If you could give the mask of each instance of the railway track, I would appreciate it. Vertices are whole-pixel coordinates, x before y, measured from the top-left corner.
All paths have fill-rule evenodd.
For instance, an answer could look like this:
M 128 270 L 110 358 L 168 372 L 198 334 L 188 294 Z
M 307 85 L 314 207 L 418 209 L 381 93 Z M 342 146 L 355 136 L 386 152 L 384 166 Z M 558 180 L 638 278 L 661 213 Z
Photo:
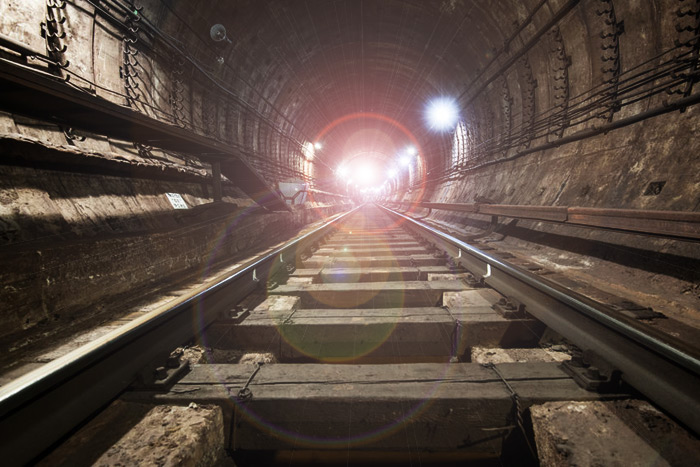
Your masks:
M 534 403 L 624 397 L 624 383 L 636 389 L 696 432 L 700 432 L 700 363 L 693 351 L 667 336 L 657 335 L 607 308 L 385 207 L 364 205 L 242 267 L 239 271 L 184 298 L 177 307 L 159 310 L 0 389 L 0 432 L 3 458 L 18 464 L 30 461 L 111 400 L 120 396 L 125 400 L 175 405 L 215 404 L 224 408 L 227 447 L 239 453 L 284 452 L 299 459 L 310 452 L 340 453 L 351 461 L 379 455 L 420 463 L 432 460 L 497 459 L 514 444 L 524 457 L 534 454 L 521 413 Z M 536 348 L 546 327 L 552 329 L 577 347 L 576 362 L 536 361 L 497 364 L 472 361 L 473 348 Z M 172 349 L 195 337 L 209 350 L 206 362 L 192 367 L 165 364 Z M 253 354 L 253 365 L 237 363 L 242 354 Z M 193 313 L 200 327 L 192 328 Z M 157 366 L 161 375 L 149 377 Z M 588 390 L 606 388 L 606 393 Z

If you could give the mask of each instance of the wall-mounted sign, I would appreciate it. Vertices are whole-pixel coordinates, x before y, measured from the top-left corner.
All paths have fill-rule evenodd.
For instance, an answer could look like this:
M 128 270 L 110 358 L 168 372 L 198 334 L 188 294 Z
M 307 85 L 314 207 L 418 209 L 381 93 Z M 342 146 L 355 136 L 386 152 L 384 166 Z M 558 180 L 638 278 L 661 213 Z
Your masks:
M 177 193 L 166 193 L 167 197 L 174 209 L 188 209 L 188 207 L 181 195 Z
M 279 182 L 279 189 L 287 204 L 290 205 L 300 205 L 305 203 L 307 199 L 307 184 L 299 182 L 299 183 L 294 182 L 290 183 Z

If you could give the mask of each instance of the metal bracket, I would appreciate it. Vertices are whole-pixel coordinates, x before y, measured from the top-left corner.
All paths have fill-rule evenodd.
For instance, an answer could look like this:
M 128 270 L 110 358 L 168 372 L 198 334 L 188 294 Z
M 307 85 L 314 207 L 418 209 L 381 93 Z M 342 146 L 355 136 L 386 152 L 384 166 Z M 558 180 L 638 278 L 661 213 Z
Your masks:
M 493 309 L 501 314 L 505 319 L 522 319 L 527 318 L 526 306 L 514 298 L 510 297 L 503 297 L 496 304 L 492 305 Z
M 469 286 L 475 288 L 481 288 L 486 286 L 486 285 L 483 278 L 476 277 L 476 276 L 471 273 L 466 273 L 462 280 Z M 498 305 L 497 303 L 494 307 Z
M 231 309 L 221 314 L 221 319 L 225 320 L 234 324 L 240 324 L 246 318 L 250 315 L 250 309 L 239 304 Z
M 131 388 L 135 390 L 139 390 L 165 392 L 170 388 L 183 376 L 189 371 L 189 363 L 185 360 L 181 360 L 182 352 L 178 354 L 167 358 L 164 365 L 160 365 L 157 363 L 152 363 L 139 372 L 136 379 Z
M 568 374 L 583 388 L 590 391 L 594 391 L 604 393 L 618 392 L 621 384 L 621 372 L 597 354 L 590 350 L 575 354 L 571 361 L 562 362 L 562 369 Z

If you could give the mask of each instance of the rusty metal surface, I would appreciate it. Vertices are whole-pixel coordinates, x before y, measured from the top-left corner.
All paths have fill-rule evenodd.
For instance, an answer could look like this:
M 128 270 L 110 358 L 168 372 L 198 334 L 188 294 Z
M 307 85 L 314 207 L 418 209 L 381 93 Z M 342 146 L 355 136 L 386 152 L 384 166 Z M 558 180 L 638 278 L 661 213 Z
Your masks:
M 420 208 L 435 209 L 477 213 L 479 204 L 461 203 L 442 203 L 420 202 L 394 202 L 388 204 L 396 205 L 402 208 L 412 208 L 410 207 Z
M 408 202 L 392 203 L 407 208 L 424 208 L 464 212 L 521 219 L 528 219 L 586 227 L 613 230 L 630 233 L 657 235 L 685 239 L 700 240 L 700 212 L 694 212 L 621 209 L 555 206 L 511 205 L 455 203 Z
M 529 206 L 507 205 L 496 205 L 480 204 L 478 207 L 478 213 L 508 217 L 549 221 L 554 222 L 565 222 L 567 219 L 567 208 L 554 206 Z
M 668 236 L 700 239 L 700 213 L 693 212 L 611 209 L 571 207 L 568 211 L 569 216 L 568 223 L 573 224 L 645 233 L 649 233 Z

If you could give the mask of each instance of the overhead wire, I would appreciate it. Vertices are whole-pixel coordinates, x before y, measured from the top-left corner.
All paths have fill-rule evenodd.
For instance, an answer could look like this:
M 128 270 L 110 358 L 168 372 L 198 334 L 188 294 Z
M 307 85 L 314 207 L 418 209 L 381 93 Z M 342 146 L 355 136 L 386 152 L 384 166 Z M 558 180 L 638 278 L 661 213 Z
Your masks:
M 611 111 L 611 105 L 617 105 L 621 108 L 651 97 L 685 83 L 687 79 L 677 74 L 688 68 L 689 63 L 684 60 L 693 53 L 688 51 L 675 56 L 651 68 L 647 67 L 658 60 L 683 48 L 676 46 L 661 53 L 627 70 L 614 82 L 603 82 L 584 92 L 569 99 L 568 104 L 564 107 L 557 105 L 537 114 L 531 128 L 529 122 L 523 122 L 511 130 L 511 135 L 496 134 L 493 138 L 485 140 L 473 148 L 470 161 L 482 160 L 486 157 L 518 147 L 524 143 L 558 133 L 560 128 L 575 127 L 594 119 L 602 118 Z M 449 179 L 450 174 L 455 175 L 471 170 L 471 168 L 452 168 L 427 181 L 432 183 Z M 640 89 L 651 85 L 649 89 Z

